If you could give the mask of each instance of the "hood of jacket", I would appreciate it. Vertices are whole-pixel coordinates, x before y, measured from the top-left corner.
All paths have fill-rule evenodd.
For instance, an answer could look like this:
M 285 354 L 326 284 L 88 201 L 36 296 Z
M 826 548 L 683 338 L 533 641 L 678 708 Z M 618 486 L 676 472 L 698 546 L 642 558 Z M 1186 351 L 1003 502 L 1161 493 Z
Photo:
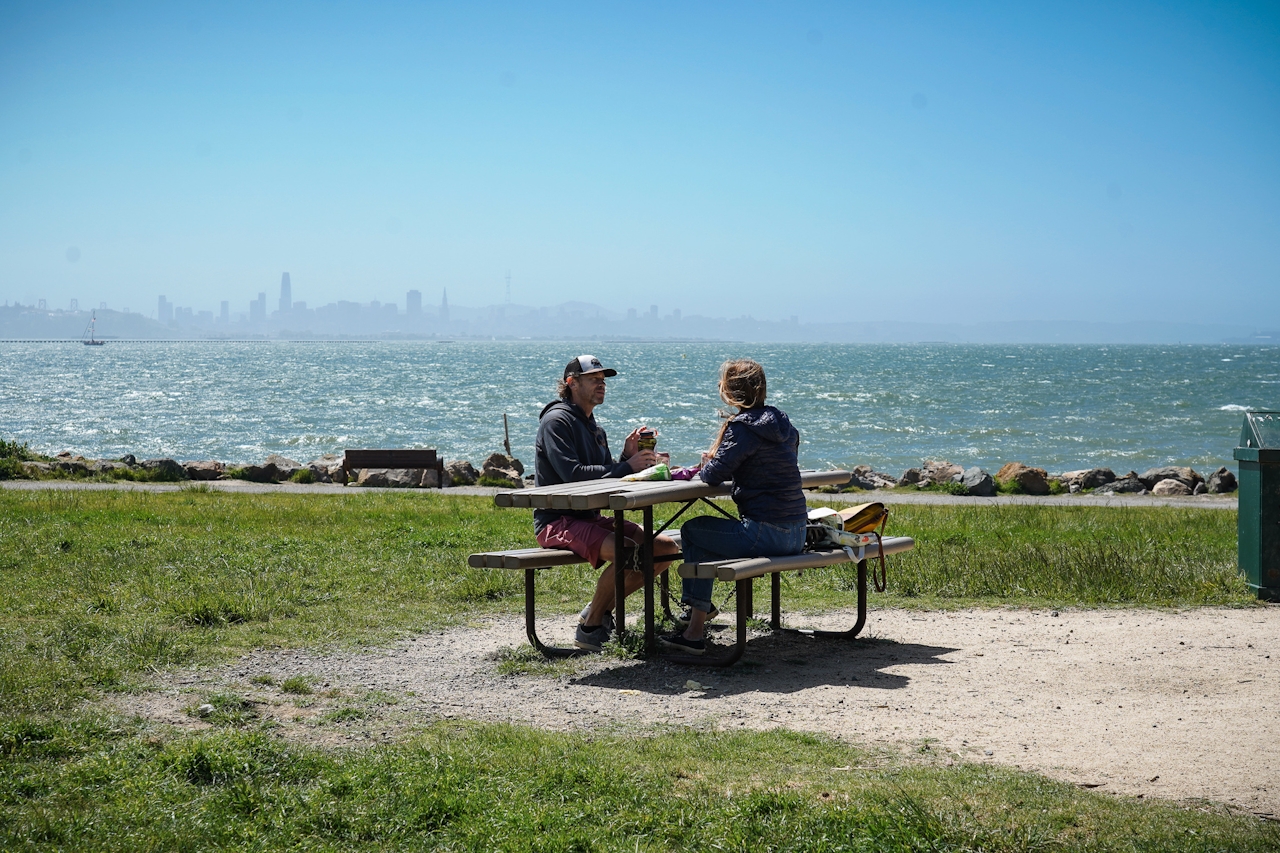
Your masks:
M 763 406 L 758 408 L 746 410 L 734 416 L 731 420 L 747 427 L 761 440 L 777 444 L 788 443 L 798 438 L 798 430 L 793 426 L 785 413 L 771 406 Z

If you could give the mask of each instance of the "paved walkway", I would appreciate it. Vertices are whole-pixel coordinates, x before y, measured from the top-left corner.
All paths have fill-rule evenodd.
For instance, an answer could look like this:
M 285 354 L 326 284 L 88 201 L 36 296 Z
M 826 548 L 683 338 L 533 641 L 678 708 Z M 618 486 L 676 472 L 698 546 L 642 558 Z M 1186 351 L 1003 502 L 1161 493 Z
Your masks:
M 838 494 L 808 493 L 810 500 L 825 503 L 862 503 L 868 501 L 879 501 L 890 504 L 961 505 L 981 505 L 1112 506 L 1123 507 L 1164 506 L 1235 510 L 1237 506 L 1236 496 L 1205 495 L 1190 497 L 1166 497 L 1123 495 L 1001 496 L 991 498 L 963 497 L 930 492 L 917 493 L 893 491 Z M 264 493 L 349 494 L 368 492 L 404 491 L 400 489 L 349 487 L 331 484 L 263 484 L 237 480 L 174 483 L 90 482 L 74 480 L 0 481 L 0 488 L 19 490 L 110 490 L 168 492 L 205 487 L 219 491 L 259 494 Z M 487 487 L 458 487 L 440 490 L 439 494 L 492 496 L 499 490 Z

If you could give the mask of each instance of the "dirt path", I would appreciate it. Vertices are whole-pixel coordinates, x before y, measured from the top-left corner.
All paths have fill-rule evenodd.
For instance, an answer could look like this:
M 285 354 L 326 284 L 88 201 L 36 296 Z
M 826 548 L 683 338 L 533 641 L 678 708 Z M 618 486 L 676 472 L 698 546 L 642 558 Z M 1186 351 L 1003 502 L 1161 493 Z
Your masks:
M 493 653 L 524 644 L 522 626 L 513 620 L 418 636 L 387 649 L 352 655 L 320 655 L 304 651 L 255 653 L 216 671 L 175 673 L 154 692 L 120 699 L 123 710 L 181 726 L 204 726 L 188 712 L 212 691 L 231 691 L 253 698 L 258 714 L 278 720 L 287 736 L 328 744 L 390 741 L 422 722 L 444 717 L 507 721 L 553 729 L 610 728 L 635 729 L 670 723 L 722 729 L 778 727 L 828 733 L 855 743 L 895 747 L 937 756 L 1006 764 L 1122 795 L 1209 799 L 1260 814 L 1280 815 L 1280 739 L 1274 735 L 1280 713 L 1280 606 L 1243 609 L 1063 611 L 872 612 L 865 637 L 849 645 L 797 635 L 760 636 L 752 640 L 744 663 L 725 671 L 593 657 L 577 660 L 566 675 L 498 675 Z M 300 675 L 315 677 L 317 694 L 300 698 L 280 691 L 282 680 Z M 826 614 L 804 624 L 840 628 L 853 620 L 848 614 Z M 567 641 L 568 621 L 545 625 L 547 640 Z M 252 682 L 270 675 L 276 686 Z

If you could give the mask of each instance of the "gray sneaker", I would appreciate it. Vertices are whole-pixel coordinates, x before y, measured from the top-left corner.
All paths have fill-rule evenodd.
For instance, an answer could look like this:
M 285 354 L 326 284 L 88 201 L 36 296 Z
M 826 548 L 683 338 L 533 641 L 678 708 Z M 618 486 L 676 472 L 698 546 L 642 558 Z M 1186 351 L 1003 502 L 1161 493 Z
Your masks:
M 615 620 L 614 619 L 614 614 L 612 610 L 607 610 L 602 617 L 601 623 L 608 634 L 612 635 L 614 631 Z M 590 603 L 579 613 L 579 625 L 585 624 L 585 620 L 590 607 Z
M 590 630 L 581 624 L 576 627 L 574 644 L 577 648 L 595 652 L 600 652 L 604 643 L 610 639 L 611 634 L 604 625 Z

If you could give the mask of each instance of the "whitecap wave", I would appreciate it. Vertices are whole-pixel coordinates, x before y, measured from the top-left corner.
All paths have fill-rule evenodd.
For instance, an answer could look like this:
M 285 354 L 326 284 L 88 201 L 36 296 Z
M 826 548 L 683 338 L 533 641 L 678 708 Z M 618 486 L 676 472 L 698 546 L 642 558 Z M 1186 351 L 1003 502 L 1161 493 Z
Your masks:
M 1228 404 L 1219 407 L 1219 411 L 1240 412 L 1244 412 L 1250 409 L 1246 406 L 1235 404 Z

